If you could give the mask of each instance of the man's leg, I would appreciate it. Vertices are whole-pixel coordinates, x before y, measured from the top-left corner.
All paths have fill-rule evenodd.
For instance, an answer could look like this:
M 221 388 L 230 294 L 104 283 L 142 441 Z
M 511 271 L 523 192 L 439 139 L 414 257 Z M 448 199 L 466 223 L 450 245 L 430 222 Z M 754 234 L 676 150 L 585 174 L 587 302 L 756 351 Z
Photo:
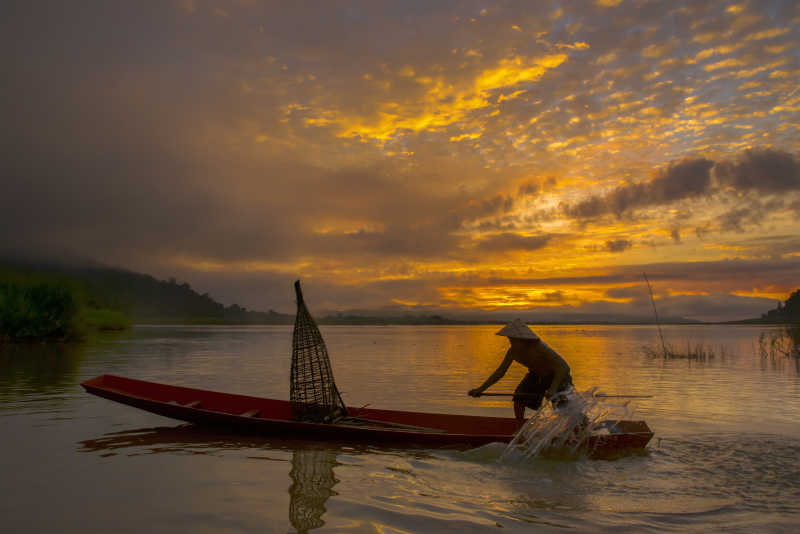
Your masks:
M 540 409 L 544 396 L 544 392 L 551 382 L 551 378 L 547 377 L 540 377 L 529 372 L 519 384 L 515 390 L 515 394 L 521 395 L 514 397 L 514 413 L 518 423 L 522 424 L 524 421 L 524 413 L 526 407 L 536 410 Z
M 524 413 L 526 406 L 520 400 L 514 400 L 514 414 L 518 424 L 522 425 L 524 422 Z

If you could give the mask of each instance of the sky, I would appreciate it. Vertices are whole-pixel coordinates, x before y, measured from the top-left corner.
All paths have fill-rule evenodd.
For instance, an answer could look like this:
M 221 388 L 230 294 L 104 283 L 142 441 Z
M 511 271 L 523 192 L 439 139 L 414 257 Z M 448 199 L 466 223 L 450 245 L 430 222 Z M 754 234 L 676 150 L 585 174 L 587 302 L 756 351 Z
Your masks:
M 800 6 L 796 1 L 680 1 L 606 0 L 558 2 L 451 1 L 263 2 L 252 0 L 133 2 L 8 1 L 0 5 L 3 130 L 0 134 L 0 254 L 94 261 L 185 282 L 225 303 L 293 313 L 293 280 L 302 279 L 310 310 L 370 310 L 547 318 L 585 314 L 651 314 L 644 272 L 650 280 L 660 314 L 704 320 L 733 320 L 759 316 L 800 286 Z

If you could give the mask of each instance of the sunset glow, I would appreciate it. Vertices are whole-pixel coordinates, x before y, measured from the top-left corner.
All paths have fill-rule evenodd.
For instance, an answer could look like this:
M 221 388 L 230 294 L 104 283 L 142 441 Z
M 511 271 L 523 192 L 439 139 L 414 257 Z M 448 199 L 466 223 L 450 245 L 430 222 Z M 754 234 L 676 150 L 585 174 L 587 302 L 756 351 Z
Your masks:
M 647 272 L 665 315 L 717 320 L 755 317 L 798 288 L 800 264 L 800 5 L 795 2 L 652 2 L 633 0 L 504 4 L 480 2 L 319 3 L 303 8 L 284 2 L 182 0 L 149 5 L 90 2 L 53 6 L 46 16 L 28 6 L 2 16 L 7 54 L 3 63 L 13 82 L 2 113 L 14 127 L 3 132 L 3 250 L 92 260 L 190 282 L 199 291 L 255 309 L 292 310 L 291 280 L 301 278 L 318 310 L 385 309 L 463 314 L 497 311 L 546 318 L 549 313 L 649 314 L 650 301 L 641 273 Z

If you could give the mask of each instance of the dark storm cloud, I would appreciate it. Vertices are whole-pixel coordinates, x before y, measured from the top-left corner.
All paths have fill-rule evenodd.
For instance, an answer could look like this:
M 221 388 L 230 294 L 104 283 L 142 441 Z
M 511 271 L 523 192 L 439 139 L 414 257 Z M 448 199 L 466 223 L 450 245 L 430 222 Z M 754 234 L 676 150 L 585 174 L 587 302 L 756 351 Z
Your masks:
M 800 220 L 800 199 L 799 199 L 792 202 L 789 207 L 794 212 L 796 219 Z
M 471 220 L 478 219 L 500 213 L 505 213 L 509 212 L 514 208 L 515 202 L 513 197 L 502 194 L 496 194 L 489 198 L 474 202 L 472 202 L 467 206 L 459 211 L 460 215 L 466 220 Z
M 800 258 L 791 257 L 783 259 L 771 259 L 755 260 L 733 259 L 704 262 L 683 262 L 661 263 L 639 266 L 632 266 L 625 269 L 633 276 L 645 270 L 651 281 L 658 280 L 691 280 L 698 284 L 708 283 L 713 285 L 725 281 L 741 281 L 750 280 L 753 285 L 763 284 L 768 285 L 772 284 L 790 287 L 796 285 L 796 274 L 800 268 Z
M 410 171 L 392 163 L 353 162 L 333 168 L 308 161 L 307 148 L 280 142 L 290 137 L 276 107 L 259 105 L 250 94 L 240 92 L 229 62 L 264 52 L 251 40 L 263 34 L 253 25 L 252 35 L 240 35 L 221 17 L 210 15 L 200 2 L 187 19 L 168 7 L 85 2 L 69 6 L 56 2 L 50 11 L 26 3 L 4 4 L 3 42 L 21 53 L 3 57 L 9 82 L 1 107 L 9 125 L 0 135 L 0 168 L 4 189 L 0 199 L 0 247 L 6 252 L 47 251 L 54 256 L 75 255 L 144 268 L 154 265 L 156 256 L 174 255 L 221 260 L 288 260 L 307 255 L 387 254 L 429 257 L 446 254 L 458 241 L 451 235 L 464 218 L 510 209 L 513 198 L 497 196 L 484 200 L 459 193 L 440 194 L 427 183 L 409 181 Z M 288 31 L 280 21 L 279 13 L 298 21 L 309 17 L 301 8 L 291 13 L 279 4 L 275 13 L 262 5 L 262 20 L 278 33 Z M 261 130 L 238 132 L 241 122 L 254 119 L 272 125 L 272 142 L 254 146 L 252 140 Z M 320 30 L 317 45 L 341 38 L 316 17 L 311 17 L 304 31 Z M 348 230 L 320 233 L 328 223 L 351 219 Z M 452 205 L 474 205 L 473 212 L 453 215 Z M 423 179 L 428 171 L 417 167 L 414 176 Z M 286 90 L 277 80 L 273 92 Z M 348 17 L 334 9 L 334 17 Z M 383 230 L 370 230 L 377 222 Z M 273 31 L 263 38 L 276 39 Z
M 732 231 L 742 233 L 745 231 L 745 225 L 755 223 L 760 220 L 760 216 L 748 208 L 735 208 L 722 215 L 718 220 L 723 231 Z
M 534 251 L 546 247 L 553 237 L 550 235 L 542 235 L 528 236 L 510 232 L 507 232 L 488 237 L 478 243 L 477 249 L 483 252 L 495 252 Z
M 640 208 L 671 203 L 686 198 L 696 197 L 708 193 L 711 180 L 710 171 L 714 163 L 704 158 L 675 162 L 649 182 L 635 183 L 618 187 L 606 195 L 590 197 L 574 205 L 564 206 L 564 212 L 569 216 L 581 219 L 595 218 L 607 214 L 613 214 L 620 216 L 627 212 Z
M 518 190 L 518 196 L 522 198 L 523 197 L 534 196 L 538 194 L 541 189 L 540 185 L 536 183 L 531 182 L 529 183 L 525 183 L 520 186 Z
M 722 246 L 734 246 L 741 250 L 746 250 L 748 255 L 753 257 L 776 258 L 780 258 L 786 256 L 792 257 L 797 255 L 797 251 L 800 250 L 800 234 L 796 235 L 790 234 L 783 235 L 778 234 L 774 235 L 760 235 L 745 237 L 740 235 L 732 236 L 730 242 L 721 242 Z
M 739 200 L 736 206 L 728 210 L 719 217 L 717 221 L 722 230 L 743 233 L 747 227 L 761 225 L 774 213 L 780 210 L 784 207 L 783 201 L 779 198 L 771 198 L 766 200 L 762 200 L 758 198 L 745 198 Z
M 684 285 L 688 283 L 697 284 L 696 288 L 708 288 L 720 286 L 733 281 L 737 283 L 747 281 L 749 287 L 762 285 L 794 287 L 797 283 L 797 272 L 800 272 L 800 258 L 793 256 L 788 258 L 755 260 L 734 259 L 717 261 L 671 262 L 619 266 L 605 269 L 603 274 L 579 276 L 559 276 L 532 278 L 490 278 L 483 281 L 488 286 L 524 285 L 536 287 L 569 286 L 573 285 L 590 287 L 599 286 L 625 285 L 633 283 L 644 283 L 642 272 L 645 272 L 651 283 L 663 283 L 667 285 Z M 794 248 L 797 244 L 795 239 L 789 246 Z
M 730 188 L 743 193 L 751 191 L 767 194 L 794 193 L 800 189 L 800 164 L 795 156 L 788 152 L 770 149 L 751 149 L 730 160 L 723 160 L 715 163 L 705 158 L 686 160 L 672 164 L 655 178 L 648 182 L 634 183 L 618 187 L 607 194 L 592 196 L 575 204 L 562 206 L 566 215 L 580 220 L 597 218 L 609 214 L 620 216 L 640 208 L 671 204 L 677 201 L 724 193 Z M 717 219 L 721 230 L 743 232 L 750 225 L 760 224 L 767 216 L 778 211 L 783 205 L 778 201 L 766 202 L 753 198 L 729 210 Z M 671 234 L 675 242 L 680 242 L 680 231 L 672 228 Z
M 742 191 L 753 190 L 769 193 L 781 193 L 800 190 L 800 163 L 794 155 L 788 152 L 771 149 L 753 149 L 746 151 L 733 161 L 724 161 L 717 164 L 714 169 L 714 174 L 721 185 L 731 187 Z
M 413 295 L 422 302 L 436 302 L 438 294 L 428 281 L 416 279 L 383 280 L 360 283 L 355 287 L 351 284 L 328 278 L 302 277 L 303 291 L 311 312 L 315 317 L 344 310 L 360 310 L 365 314 L 377 314 L 405 309 L 404 305 L 391 303 L 400 295 Z M 193 287 L 201 287 L 217 300 L 224 302 L 235 302 L 250 309 L 263 310 L 271 308 L 284 313 L 295 313 L 295 297 L 292 282 L 298 278 L 297 273 L 288 274 L 261 272 L 245 272 L 222 276 L 218 273 L 207 273 L 190 270 L 184 272 L 177 270 L 172 273 L 180 280 L 190 279 Z
M 610 240 L 605 242 L 604 246 L 607 251 L 612 252 L 623 252 L 628 249 L 632 248 L 633 244 L 630 240 L 622 239 L 615 240 Z
M 316 253 L 350 255 L 360 251 L 386 258 L 399 256 L 409 258 L 441 258 L 448 255 L 459 239 L 437 226 L 418 228 L 400 227 L 381 232 L 372 232 L 362 230 L 340 236 L 322 236 L 318 238 L 322 246 L 313 248 Z

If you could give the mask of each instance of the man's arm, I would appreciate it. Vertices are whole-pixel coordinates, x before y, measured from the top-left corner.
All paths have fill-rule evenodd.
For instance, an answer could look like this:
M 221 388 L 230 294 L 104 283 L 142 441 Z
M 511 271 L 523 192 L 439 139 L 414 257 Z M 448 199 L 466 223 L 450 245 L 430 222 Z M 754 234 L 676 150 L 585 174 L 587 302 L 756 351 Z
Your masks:
M 499 366 L 486 380 L 482 385 L 477 388 L 470 390 L 468 394 L 475 397 L 479 396 L 487 389 L 503 377 L 507 371 L 513 360 L 512 349 L 509 349 L 506 354 L 504 359 Z

